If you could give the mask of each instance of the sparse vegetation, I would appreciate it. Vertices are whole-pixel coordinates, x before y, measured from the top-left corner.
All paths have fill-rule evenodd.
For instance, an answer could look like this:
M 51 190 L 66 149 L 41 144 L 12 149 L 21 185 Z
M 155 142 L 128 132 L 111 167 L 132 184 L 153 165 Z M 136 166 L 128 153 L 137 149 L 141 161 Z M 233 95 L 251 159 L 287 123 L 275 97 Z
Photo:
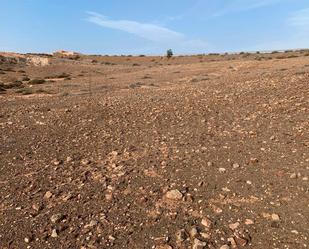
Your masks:
M 30 80 L 29 83 L 30 84 L 35 85 L 39 84 L 43 84 L 47 81 L 44 79 L 32 79 L 34 80 Z
M 286 57 L 288 58 L 296 58 L 300 56 L 293 54 L 288 56 Z
M 41 94 L 51 94 L 51 92 L 41 88 L 37 89 L 36 89 L 29 87 L 24 87 L 22 88 L 21 88 L 15 91 L 17 93 L 19 93 L 23 95 L 28 95 L 36 93 Z
M 173 53 L 172 49 L 168 49 L 166 55 L 168 59 L 171 58 L 172 58 L 173 54 Z
M 144 85 L 144 84 L 140 82 L 135 82 L 137 83 L 133 83 L 129 85 L 129 88 L 135 89 L 133 88 L 139 88 Z
M 2 86 L 0 84 L 0 94 L 2 94 L 6 92 L 6 89 Z
M 71 75 L 67 73 L 63 72 L 65 73 L 63 73 L 59 75 L 55 77 L 57 78 L 69 78 Z
M 29 64 L 12 66 L 16 71 L 0 75 L 0 121 L 2 149 L 0 156 L 2 171 L 2 205 L 0 245 L 16 248 L 45 248 L 47 244 L 59 248 L 73 247 L 120 248 L 124 245 L 130 248 L 197 248 L 194 241 L 207 242 L 203 247 L 222 248 L 242 248 L 295 247 L 305 245 L 306 222 L 304 209 L 307 205 L 304 190 L 309 178 L 303 167 L 295 167 L 295 163 L 304 161 L 304 143 L 306 139 L 306 95 L 309 73 L 309 61 L 304 53 L 251 53 L 249 58 L 238 54 L 206 56 L 198 55 L 166 58 L 164 49 L 162 59 L 158 56 L 142 58 L 138 56 L 130 57 L 82 56 L 82 61 L 78 62 L 53 57 L 49 66 L 33 65 Z M 116 67 L 101 65 L 102 61 L 117 63 Z M 299 55 L 294 59 L 287 59 L 289 55 Z M 18 69 L 24 69 L 28 74 L 19 73 Z M 92 64 L 91 59 L 96 59 L 99 64 Z M 286 60 L 277 60 L 281 55 Z
M 148 75 L 144 75 L 146 76 L 142 77 L 142 79 L 150 79 L 152 78 Z
M 24 84 L 20 81 L 16 80 L 13 81 L 8 83 L 4 83 L 3 86 L 3 88 L 7 89 L 18 88 L 22 87 L 23 85 Z
M 19 93 L 23 95 L 29 95 L 34 93 L 33 89 L 28 87 L 23 87 L 25 88 L 21 88 L 15 91 L 17 93 Z
M 39 88 L 40 89 L 36 89 L 35 92 L 36 93 L 40 93 L 43 94 L 41 93 L 46 94 L 51 94 L 51 92 L 45 89 Z

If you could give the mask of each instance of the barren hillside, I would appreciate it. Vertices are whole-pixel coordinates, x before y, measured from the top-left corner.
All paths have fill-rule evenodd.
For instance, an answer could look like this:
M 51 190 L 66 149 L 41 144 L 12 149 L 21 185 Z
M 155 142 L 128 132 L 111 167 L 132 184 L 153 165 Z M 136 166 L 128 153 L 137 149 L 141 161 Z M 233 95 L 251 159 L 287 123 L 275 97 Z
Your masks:
M 307 51 L 261 54 L 180 56 L 169 59 L 161 57 L 99 56 L 74 55 L 71 59 L 64 56 L 0 54 L 0 248 L 137 248 L 175 249 L 226 248 L 286 248 L 295 249 L 308 247 L 309 212 L 308 193 L 309 158 L 308 113 L 309 55 Z

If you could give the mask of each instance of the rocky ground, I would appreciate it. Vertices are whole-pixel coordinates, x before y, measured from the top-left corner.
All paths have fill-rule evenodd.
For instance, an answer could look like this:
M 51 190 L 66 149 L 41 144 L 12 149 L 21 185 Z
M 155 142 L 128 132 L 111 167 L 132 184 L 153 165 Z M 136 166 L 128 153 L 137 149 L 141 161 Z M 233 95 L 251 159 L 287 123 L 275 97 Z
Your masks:
M 231 248 L 309 248 L 309 195 L 308 190 L 309 160 L 308 111 L 309 55 L 307 51 L 292 52 L 266 54 L 215 55 L 166 58 L 148 57 L 77 56 L 73 58 L 45 55 L 16 55 L 1 54 L 0 64 L 0 248 L 138 248 L 174 249 Z

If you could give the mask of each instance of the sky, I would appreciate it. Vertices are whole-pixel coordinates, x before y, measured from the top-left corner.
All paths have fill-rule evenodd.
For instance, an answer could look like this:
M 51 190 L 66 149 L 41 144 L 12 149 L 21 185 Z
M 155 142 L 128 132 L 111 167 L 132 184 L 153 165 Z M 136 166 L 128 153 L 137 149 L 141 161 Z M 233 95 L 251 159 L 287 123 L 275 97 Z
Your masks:
M 165 54 L 167 49 L 172 49 L 175 54 L 192 54 L 276 50 L 309 48 L 309 0 L 158 0 L 152 1 L 136 0 L 0 0 L 0 51 L 47 53 L 59 50 L 75 51 L 88 54 L 129 54 L 136 55 L 140 54 L 153 55 Z

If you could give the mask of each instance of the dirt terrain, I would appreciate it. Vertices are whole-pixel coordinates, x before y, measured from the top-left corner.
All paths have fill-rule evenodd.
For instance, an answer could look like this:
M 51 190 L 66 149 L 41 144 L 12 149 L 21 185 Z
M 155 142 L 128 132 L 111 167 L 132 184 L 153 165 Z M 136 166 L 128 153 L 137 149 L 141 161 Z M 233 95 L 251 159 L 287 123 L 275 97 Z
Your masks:
M 309 247 L 309 162 L 308 149 L 309 51 L 287 51 L 270 53 L 182 56 L 173 58 L 140 56 L 96 56 L 76 55 L 69 57 L 58 55 L 34 55 L 0 54 L 0 248 L 55 248 L 90 249 L 94 248 L 171 249 L 285 248 L 296 249 Z

